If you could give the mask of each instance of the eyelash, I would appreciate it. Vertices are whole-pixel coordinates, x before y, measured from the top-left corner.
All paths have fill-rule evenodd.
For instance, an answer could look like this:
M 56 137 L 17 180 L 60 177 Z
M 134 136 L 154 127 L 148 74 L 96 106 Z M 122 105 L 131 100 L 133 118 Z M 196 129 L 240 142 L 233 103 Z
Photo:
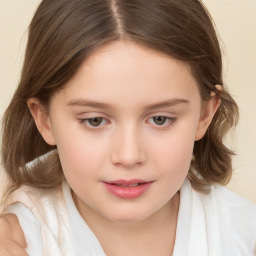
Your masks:
M 99 116 L 94 116 L 96 117 L 81 119 L 83 118 L 78 119 L 79 122 L 88 129 L 95 131 L 100 129 L 104 128 L 104 126 L 110 123 L 107 119 Z M 173 126 L 177 118 L 165 116 L 163 115 L 156 115 L 158 116 L 153 116 L 147 119 L 148 120 L 152 120 L 155 118 L 164 118 L 165 120 L 163 125 L 159 124 L 157 124 L 153 121 L 148 121 L 145 123 L 151 124 L 149 125 L 155 126 L 152 128 L 161 129 L 167 129 L 171 126 Z M 94 119 L 100 119 L 102 120 L 99 125 L 94 126 L 94 125 L 88 123 Z
M 149 123 L 153 125 L 154 126 L 156 127 L 154 128 L 161 129 L 166 129 L 170 127 L 171 126 L 173 126 L 177 118 L 165 116 L 163 115 L 157 115 L 159 116 L 154 116 L 148 119 L 149 120 L 156 118 L 163 118 L 165 119 L 164 124 L 160 125 L 162 124 L 156 124 L 153 120 L 152 123 L 148 122 Z
M 93 130 L 100 129 L 107 123 L 109 122 L 106 120 L 107 119 L 102 117 L 96 116 L 95 117 L 83 119 L 81 118 L 82 119 L 78 119 L 81 124 L 85 126 L 86 126 L 86 128 Z M 100 119 L 105 121 L 102 125 L 102 121 L 101 120 L 100 125 L 96 126 L 93 125 L 89 123 L 89 122 L 93 120 L 94 119 Z

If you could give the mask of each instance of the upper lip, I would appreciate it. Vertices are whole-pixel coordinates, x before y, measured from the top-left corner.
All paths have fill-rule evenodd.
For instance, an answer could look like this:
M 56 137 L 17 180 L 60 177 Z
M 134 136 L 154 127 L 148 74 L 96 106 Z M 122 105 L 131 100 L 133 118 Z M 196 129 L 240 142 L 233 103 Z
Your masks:
M 128 180 L 122 179 L 118 179 L 120 180 L 103 181 L 108 184 L 119 185 L 127 186 L 135 184 L 143 184 L 148 183 L 153 181 L 148 181 L 140 179 L 132 179 Z

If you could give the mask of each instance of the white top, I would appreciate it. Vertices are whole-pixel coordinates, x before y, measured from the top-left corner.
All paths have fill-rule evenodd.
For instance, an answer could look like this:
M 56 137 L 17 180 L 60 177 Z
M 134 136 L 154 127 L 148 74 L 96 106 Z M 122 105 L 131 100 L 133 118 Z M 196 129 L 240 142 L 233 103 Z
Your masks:
M 179 210 L 175 244 L 173 256 L 256 256 L 256 206 L 249 202 L 237 196 L 223 187 L 219 186 L 212 187 L 209 194 L 200 193 L 192 189 L 190 182 L 187 179 L 180 190 L 180 205 Z M 38 256 L 46 255 L 49 256 L 59 256 L 60 255 L 69 256 L 73 255 L 106 256 L 99 242 L 79 213 L 73 201 L 70 188 L 65 182 L 60 193 L 46 195 L 38 193 L 38 189 L 30 188 L 25 186 L 18 190 L 13 201 L 23 203 L 16 203 L 10 206 L 8 211 L 16 214 L 24 231 L 28 246 L 27 251 L 29 255 Z

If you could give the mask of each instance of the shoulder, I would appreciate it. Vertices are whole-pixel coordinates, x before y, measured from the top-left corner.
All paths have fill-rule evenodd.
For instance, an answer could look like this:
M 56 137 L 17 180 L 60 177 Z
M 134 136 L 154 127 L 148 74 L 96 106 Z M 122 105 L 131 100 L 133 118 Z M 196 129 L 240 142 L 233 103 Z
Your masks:
M 19 221 L 19 223 L 24 233 L 28 247 L 27 246 L 26 251 L 29 255 L 33 255 L 38 256 L 42 255 L 42 241 L 41 234 L 40 229 L 41 231 L 41 225 L 37 218 L 36 219 L 35 215 L 30 211 L 31 210 L 21 203 L 17 203 L 10 205 L 7 210 L 7 211 L 16 215 Z
M 18 189 L 13 192 L 10 199 L 10 204 L 13 204 L 18 202 L 23 204 L 29 208 L 31 210 L 36 212 L 45 211 L 51 208 L 55 204 L 60 205 L 64 202 L 63 199 L 64 199 L 62 191 L 61 186 L 51 189 L 53 188 L 37 188 L 23 185 Z
M 212 216 L 219 225 L 222 239 L 222 242 L 227 244 L 223 246 L 230 251 L 236 250 L 237 255 L 253 255 L 253 253 L 256 248 L 256 205 L 230 191 L 226 188 L 220 185 L 216 185 L 211 187 L 210 193 L 201 195 L 204 206 L 208 215 L 210 215 L 209 211 L 215 212 L 216 216 Z
M 48 221 L 47 220 L 48 216 L 53 216 L 56 211 L 56 206 L 61 206 L 61 189 L 47 189 L 37 188 L 29 186 L 23 185 L 18 189 L 14 191 L 11 195 L 7 211 L 15 213 L 18 217 L 20 216 L 24 219 L 29 223 L 30 218 L 31 220 L 31 225 L 36 223 L 36 219 L 41 225 Z
M 44 189 L 42 188 L 38 188 L 27 186 L 22 186 L 13 193 L 11 199 L 10 204 L 20 203 L 27 207 L 36 217 L 40 222 L 41 224 L 48 225 L 48 227 L 51 223 L 54 228 L 55 226 L 53 220 L 56 220 L 56 222 L 63 217 L 64 218 L 67 212 L 66 209 L 66 204 L 65 199 L 63 193 L 62 187 L 61 185 L 53 189 L 49 188 Z
M 62 185 L 55 189 L 40 189 L 27 186 L 23 186 L 13 194 L 11 205 L 9 206 L 8 211 L 17 215 L 25 234 L 26 239 L 29 240 L 28 245 L 37 247 L 37 245 L 42 243 L 43 249 L 48 256 L 52 255 L 56 256 L 61 255 L 74 255 L 73 251 L 74 251 L 70 235 L 70 226 L 66 203 L 63 192 Z M 34 235 L 33 231 L 39 235 Z M 29 255 L 38 255 L 33 253 Z
M 223 255 L 246 256 L 250 256 L 254 255 L 256 248 L 256 210 L 255 205 L 231 192 L 224 187 L 217 185 L 211 187 L 209 193 L 198 192 L 192 187 L 190 182 L 186 179 L 180 191 L 180 208 L 179 217 L 183 215 L 182 223 L 178 226 L 178 230 L 181 229 L 180 226 L 185 224 L 190 228 L 185 232 L 189 234 L 188 250 L 191 255 Z M 185 233 L 182 236 L 184 242 Z
M 222 186 L 218 185 L 217 186 L 213 186 L 211 190 L 211 195 L 215 200 L 215 202 L 221 212 L 225 213 L 223 217 L 224 218 L 228 218 L 229 222 L 237 223 L 235 224 L 241 223 L 241 225 L 247 225 L 254 228 L 256 235 L 256 205 L 249 201 L 241 197 L 230 191 L 226 188 Z

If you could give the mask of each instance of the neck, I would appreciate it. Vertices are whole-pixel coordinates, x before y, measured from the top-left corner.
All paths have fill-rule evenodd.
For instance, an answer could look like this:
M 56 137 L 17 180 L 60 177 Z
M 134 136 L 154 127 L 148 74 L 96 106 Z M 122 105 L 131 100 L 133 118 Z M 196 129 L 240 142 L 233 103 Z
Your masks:
M 88 207 L 85 211 L 80 211 L 77 203 L 77 199 L 74 199 L 80 213 L 99 241 L 106 254 L 110 256 L 121 255 L 125 256 L 128 255 L 135 255 L 148 256 L 152 255 L 171 256 L 173 250 L 175 241 L 177 221 L 179 205 L 179 193 L 177 193 L 168 203 L 157 212 L 146 219 L 142 221 L 133 223 L 114 222 L 107 219 L 96 213 Z

